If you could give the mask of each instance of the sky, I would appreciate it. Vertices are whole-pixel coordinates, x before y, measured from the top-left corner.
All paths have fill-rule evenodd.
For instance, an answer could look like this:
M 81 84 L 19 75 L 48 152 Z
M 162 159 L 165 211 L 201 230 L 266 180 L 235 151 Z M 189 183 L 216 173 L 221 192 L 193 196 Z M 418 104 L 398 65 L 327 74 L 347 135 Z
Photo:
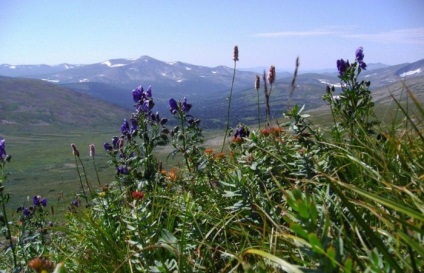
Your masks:
M 424 58 L 424 0 L 357 0 L 353 1 L 331 0 L 183 0 L 176 1 L 156 0 L 74 0 L 70 1 L 48 0 L 0 0 L 0 64 L 88 64 L 119 58 L 135 59 L 144 55 L 167 62 L 180 61 L 192 64 L 213 67 L 221 65 L 233 67 L 233 49 L 236 44 L 239 49 L 238 68 L 266 67 L 274 64 L 277 70 L 294 70 L 296 57 L 300 59 L 300 71 L 307 70 L 334 68 L 337 59 L 354 59 L 356 49 L 361 45 L 364 49 L 366 63 L 382 63 L 392 65 L 417 61 Z

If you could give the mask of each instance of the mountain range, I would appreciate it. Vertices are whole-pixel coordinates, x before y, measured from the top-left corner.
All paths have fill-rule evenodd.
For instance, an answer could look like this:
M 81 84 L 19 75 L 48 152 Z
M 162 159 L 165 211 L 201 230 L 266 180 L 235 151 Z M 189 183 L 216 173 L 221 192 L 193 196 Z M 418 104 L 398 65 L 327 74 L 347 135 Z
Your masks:
M 45 65 L 12 65 L 6 64 L 0 65 L 0 75 L 10 77 L 29 78 L 39 80 L 59 86 L 65 90 L 70 89 L 79 93 L 84 93 L 96 98 L 131 110 L 133 106 L 131 90 L 142 84 L 146 89 L 151 84 L 157 111 L 168 113 L 168 101 L 171 97 L 182 100 L 185 96 L 193 105 L 192 114 L 202 119 L 206 127 L 222 127 L 224 123 L 228 97 L 232 83 L 234 69 L 224 66 L 208 67 L 179 62 L 164 62 L 145 55 L 137 59 L 114 59 L 92 64 L 62 64 L 53 66 Z M 271 108 L 273 115 L 277 117 L 293 103 L 306 104 L 308 109 L 312 109 L 325 105 L 321 98 L 325 91 L 326 85 L 332 85 L 340 90 L 340 84 L 336 69 L 332 72 L 322 71 L 318 73 L 304 73 L 297 76 L 295 93 L 289 98 L 291 89 L 292 73 L 284 72 L 279 72 L 277 66 L 277 77 L 271 96 Z M 361 78 L 371 81 L 371 88 L 377 97 L 383 99 L 388 87 L 404 80 L 418 82 L 424 80 L 424 59 L 416 62 L 389 66 L 382 64 L 369 64 L 367 70 L 362 71 Z M 231 111 L 232 125 L 241 122 L 248 122 L 257 117 L 257 95 L 254 89 L 254 83 L 257 72 L 236 69 L 233 88 L 233 98 Z M 263 110 L 264 101 L 261 89 L 260 98 L 260 103 Z M 420 85 L 415 91 L 421 93 Z M 378 94 L 378 90 L 382 90 L 382 96 Z

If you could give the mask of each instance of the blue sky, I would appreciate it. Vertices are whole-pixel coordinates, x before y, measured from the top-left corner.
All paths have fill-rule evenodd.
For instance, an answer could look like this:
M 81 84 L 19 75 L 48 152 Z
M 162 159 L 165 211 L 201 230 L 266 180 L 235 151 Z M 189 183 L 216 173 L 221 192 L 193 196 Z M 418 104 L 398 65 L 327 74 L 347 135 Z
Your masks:
M 238 67 L 242 68 L 275 65 L 277 69 L 293 70 L 296 57 L 300 56 L 300 70 L 334 68 L 337 58 L 354 59 L 354 52 L 358 46 L 364 46 L 365 62 L 393 64 L 416 61 L 424 58 L 424 0 L 358 0 L 354 1 L 332 0 L 277 0 L 273 1 L 237 0 L 186 0 L 175 1 L 155 0 L 149 1 L 121 0 L 117 1 L 101 0 L 74 0 L 70 1 L 46 0 L 0 0 L 0 64 L 58 64 L 62 63 L 85 64 L 100 62 L 115 58 L 137 58 L 145 54 L 163 61 L 181 61 L 204 66 L 232 65 L 233 45 L 238 45 L 240 53 Z

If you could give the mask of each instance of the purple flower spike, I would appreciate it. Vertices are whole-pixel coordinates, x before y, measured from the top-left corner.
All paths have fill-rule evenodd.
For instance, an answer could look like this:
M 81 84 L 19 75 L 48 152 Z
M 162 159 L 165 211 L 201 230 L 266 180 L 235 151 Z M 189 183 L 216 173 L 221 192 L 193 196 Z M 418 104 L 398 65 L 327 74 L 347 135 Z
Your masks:
M 30 216 L 31 213 L 29 209 L 28 208 L 24 208 L 22 213 L 24 213 L 22 214 L 26 217 Z
M 8 157 L 7 156 L 5 148 L 5 139 L 0 139 L 0 161 L 4 160 Z
M 182 111 L 186 113 L 189 112 L 190 108 L 191 110 L 192 105 L 188 103 L 187 104 L 187 100 L 184 96 L 184 100 L 182 106 Z
M 170 108 L 170 112 L 173 114 L 177 114 L 176 113 L 178 109 L 178 105 L 175 99 L 171 98 L 169 101 Z
M 47 200 L 48 199 L 44 198 L 43 199 L 42 198 L 40 202 L 43 207 L 46 207 L 47 205 Z
M 40 206 L 41 196 L 33 196 L 33 200 L 31 201 L 33 201 L 33 205 L 36 206 Z
M 125 118 L 121 127 L 121 132 L 123 135 L 127 135 L 129 133 L 130 129 L 128 121 Z
M 342 76 L 346 71 L 349 66 L 350 66 L 349 61 L 346 61 L 346 62 L 342 59 L 338 60 L 337 61 L 337 66 L 339 73 L 340 76 Z
M 142 98 L 143 92 L 143 87 L 140 86 L 138 87 L 132 91 L 132 94 L 134 102 L 138 103 Z
M 149 87 L 145 93 L 147 98 L 151 98 L 152 97 L 152 93 L 151 86 L 149 86 Z
M 104 143 L 104 149 L 107 151 L 112 151 L 113 149 L 112 145 L 111 145 L 108 143 Z
M 356 60 L 359 62 L 363 61 L 364 56 L 363 52 L 363 48 L 361 47 L 359 47 L 356 51 Z
M 360 68 L 364 70 L 366 70 L 367 65 L 366 64 L 363 60 L 364 58 L 363 48 L 361 47 L 359 47 L 356 51 L 356 59 L 358 62 Z
M 79 207 L 79 201 L 77 200 L 73 200 L 71 203 L 72 206 L 75 207 Z

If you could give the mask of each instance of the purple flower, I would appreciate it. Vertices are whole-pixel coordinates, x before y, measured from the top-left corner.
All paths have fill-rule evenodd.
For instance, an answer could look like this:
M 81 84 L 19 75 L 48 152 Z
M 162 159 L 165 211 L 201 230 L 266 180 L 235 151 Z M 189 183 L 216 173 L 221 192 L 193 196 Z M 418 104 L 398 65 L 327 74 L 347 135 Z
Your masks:
M 104 143 L 104 149 L 107 151 L 112 151 L 113 149 L 112 145 L 111 145 L 108 143 Z
M 182 104 L 182 111 L 186 113 L 190 111 L 188 110 L 190 110 L 192 106 L 191 104 L 187 103 L 187 100 L 184 96 L 184 100 Z
M 120 166 L 118 167 L 117 168 L 117 174 L 127 174 L 128 172 L 128 170 L 126 166 Z
M 147 98 L 151 98 L 152 97 L 152 93 L 151 86 L 149 86 L 149 87 L 145 93 L 145 94 Z
M 243 126 L 239 128 L 238 128 L 234 136 L 235 138 L 239 137 L 241 138 L 248 137 L 250 135 L 250 131 Z
M 143 87 L 140 86 L 138 87 L 132 91 L 132 94 L 134 102 L 138 103 L 141 99 L 142 101 L 143 93 Z
M 71 206 L 75 207 L 79 207 L 79 200 L 74 200 L 71 202 Z
M 27 217 L 31 215 L 31 211 L 27 208 L 24 208 L 22 213 L 23 215 L 23 216 Z
M 363 48 L 361 47 L 360 47 L 356 50 L 355 54 L 356 56 L 356 60 L 360 62 L 361 61 L 363 61 L 364 56 L 363 52 Z
M 130 130 L 129 124 L 127 120 L 125 119 L 124 118 L 123 124 L 121 126 L 121 133 L 124 135 L 128 135 Z
M 112 139 L 112 143 L 113 149 L 118 149 L 119 147 L 119 138 L 117 136 L 113 136 Z
M 170 112 L 173 114 L 176 114 L 178 109 L 178 105 L 175 99 L 171 98 L 169 101 L 170 108 Z
M 350 65 L 348 59 L 346 62 L 342 59 L 338 60 L 337 61 L 337 66 L 339 73 L 340 77 L 341 76 L 345 73 L 347 69 Z
M 42 198 L 40 202 L 43 207 L 46 207 L 47 205 L 47 199 L 46 198 Z
M 356 51 L 355 56 L 356 54 L 356 59 L 358 62 L 360 68 L 364 70 L 366 70 L 367 65 L 366 64 L 363 60 L 364 58 L 363 48 L 361 47 L 359 47 Z
M 33 205 L 36 206 L 40 206 L 40 204 L 41 196 L 33 196 L 33 200 L 31 201 L 33 201 Z
M 5 148 L 5 139 L 0 139 L 0 161 L 2 161 L 6 159 L 7 157 L 6 151 Z
M 131 125 L 130 132 L 133 133 L 137 131 L 138 129 L 138 125 L 137 121 L 135 117 L 133 117 L 129 120 L 131 121 Z

